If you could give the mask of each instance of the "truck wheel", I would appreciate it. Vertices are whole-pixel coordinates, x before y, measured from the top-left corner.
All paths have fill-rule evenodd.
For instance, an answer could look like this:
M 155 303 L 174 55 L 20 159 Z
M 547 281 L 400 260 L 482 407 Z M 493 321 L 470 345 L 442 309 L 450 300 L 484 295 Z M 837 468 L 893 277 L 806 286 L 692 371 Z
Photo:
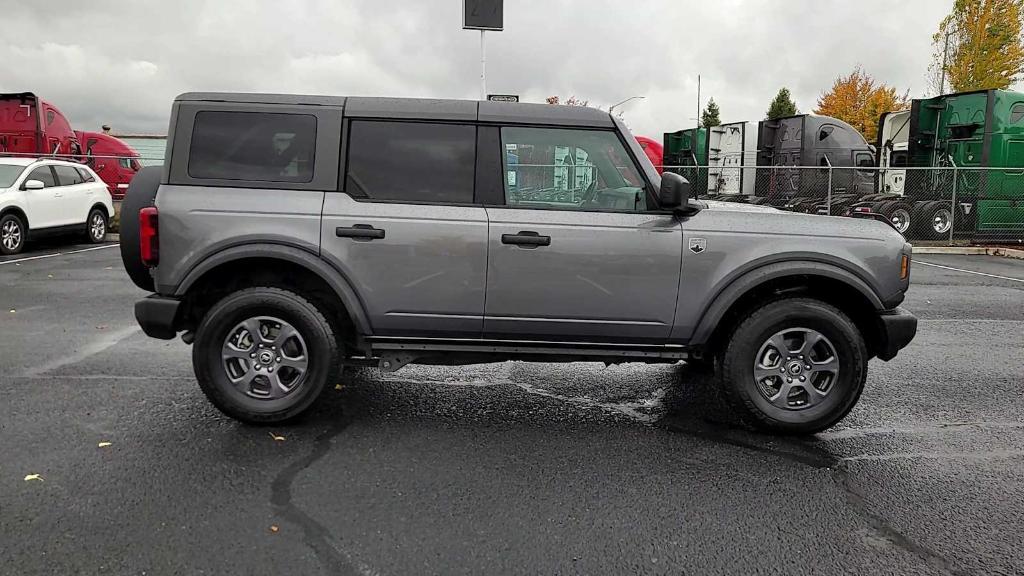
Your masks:
M 877 202 L 874 206 L 872 210 L 886 217 L 900 233 L 906 236 L 911 227 L 913 220 L 911 216 L 912 211 L 911 207 L 902 202 L 890 199 Z
M 893 224 L 897 231 L 906 237 L 908 233 L 912 228 L 914 224 L 912 216 L 912 208 L 907 204 L 900 202 L 896 202 L 888 212 L 886 216 Z
M 86 234 L 87 238 L 90 243 L 99 243 L 105 240 L 107 228 L 107 220 L 105 212 L 97 208 L 93 208 L 89 214 L 86 223 Z
M 330 323 L 314 305 L 297 293 L 277 288 L 259 287 L 242 290 L 225 297 L 207 312 L 196 331 L 193 352 L 193 365 L 200 387 L 212 403 L 225 414 L 243 422 L 258 424 L 282 422 L 297 417 L 311 406 L 330 382 L 336 378 L 339 370 L 340 347 Z
M 787 434 L 809 434 L 831 427 L 847 414 L 859 398 L 866 378 L 868 355 L 863 337 L 847 315 L 829 304 L 809 298 L 787 298 L 770 303 L 756 311 L 734 329 L 723 354 L 717 376 L 725 396 L 744 423 L 768 432 Z
M 8 214 L 0 218 L 0 254 L 7 255 L 11 255 L 19 253 L 23 249 L 27 230 L 25 224 L 19 217 L 14 214 Z
M 939 201 L 931 201 L 924 204 L 921 208 L 918 228 L 920 237 L 925 240 L 937 240 L 948 239 L 951 225 L 952 225 L 952 216 L 950 207 L 947 203 Z

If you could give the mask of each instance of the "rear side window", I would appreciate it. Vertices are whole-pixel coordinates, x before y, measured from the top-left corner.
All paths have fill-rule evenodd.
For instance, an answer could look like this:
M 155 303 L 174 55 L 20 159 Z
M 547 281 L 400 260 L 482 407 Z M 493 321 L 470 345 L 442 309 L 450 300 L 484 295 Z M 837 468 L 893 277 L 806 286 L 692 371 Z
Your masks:
M 352 121 L 349 131 L 348 158 L 346 167 L 345 191 L 353 196 L 380 200 L 418 202 L 473 203 L 476 127 L 471 125 L 376 121 Z
M 196 114 L 188 162 L 188 173 L 192 178 L 231 180 L 308 183 L 313 177 L 316 130 L 316 117 L 312 115 L 269 113 L 204 111 Z
M 42 181 L 45 187 L 51 187 L 56 186 L 56 182 L 53 176 L 50 166 L 42 166 L 33 170 L 26 180 L 37 180 Z
M 86 169 L 82 168 L 77 168 L 77 170 L 82 179 L 83 183 L 84 182 L 90 183 L 95 181 L 95 179 Z
M 1018 103 L 1013 105 L 1011 109 L 1009 118 L 1008 122 L 1012 124 L 1019 122 L 1024 116 L 1024 103 Z
M 76 168 L 69 166 L 57 165 L 59 166 L 54 166 L 60 186 L 66 186 L 80 184 L 85 182 Z

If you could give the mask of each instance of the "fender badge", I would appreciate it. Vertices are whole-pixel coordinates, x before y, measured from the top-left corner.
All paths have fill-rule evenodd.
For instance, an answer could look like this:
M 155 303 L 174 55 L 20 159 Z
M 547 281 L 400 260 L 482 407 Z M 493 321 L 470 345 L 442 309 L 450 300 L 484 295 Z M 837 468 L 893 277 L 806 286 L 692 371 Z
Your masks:
M 696 254 L 700 254 L 706 250 L 707 242 L 706 238 L 691 238 L 689 241 L 689 250 Z

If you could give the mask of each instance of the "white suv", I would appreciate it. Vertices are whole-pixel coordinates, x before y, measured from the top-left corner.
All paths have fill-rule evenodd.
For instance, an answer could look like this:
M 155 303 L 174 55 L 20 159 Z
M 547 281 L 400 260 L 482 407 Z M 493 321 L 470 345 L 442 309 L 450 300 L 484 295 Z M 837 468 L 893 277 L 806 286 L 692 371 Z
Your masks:
M 0 255 L 16 254 L 22 250 L 27 239 L 57 233 L 70 233 L 83 234 L 93 243 L 101 242 L 106 234 L 108 220 L 114 213 L 113 203 L 106 185 L 89 167 L 75 163 L 46 159 L 24 158 L 0 158 Z

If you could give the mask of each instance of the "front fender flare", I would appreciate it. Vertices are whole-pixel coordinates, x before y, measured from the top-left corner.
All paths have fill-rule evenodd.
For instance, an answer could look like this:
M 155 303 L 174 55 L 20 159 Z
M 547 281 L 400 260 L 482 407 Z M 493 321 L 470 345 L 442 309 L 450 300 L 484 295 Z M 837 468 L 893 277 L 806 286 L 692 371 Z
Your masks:
M 305 250 L 291 246 L 265 243 L 256 243 L 230 247 L 209 256 L 192 268 L 174 291 L 175 296 L 184 296 L 193 284 L 214 268 L 230 262 L 247 258 L 270 258 L 284 260 L 303 267 L 317 275 L 329 285 L 346 308 L 358 333 L 366 337 L 373 334 L 362 302 L 352 285 L 341 272 L 317 256 Z
M 693 346 L 699 346 L 707 343 L 721 319 L 733 304 L 751 290 L 771 280 L 788 276 L 818 276 L 840 281 L 854 288 L 866 298 L 877 311 L 885 309 L 883 302 L 871 287 L 856 275 L 849 271 L 834 265 L 822 262 L 802 261 L 784 261 L 764 265 L 743 274 L 735 279 L 718 294 L 703 314 L 689 342 Z

